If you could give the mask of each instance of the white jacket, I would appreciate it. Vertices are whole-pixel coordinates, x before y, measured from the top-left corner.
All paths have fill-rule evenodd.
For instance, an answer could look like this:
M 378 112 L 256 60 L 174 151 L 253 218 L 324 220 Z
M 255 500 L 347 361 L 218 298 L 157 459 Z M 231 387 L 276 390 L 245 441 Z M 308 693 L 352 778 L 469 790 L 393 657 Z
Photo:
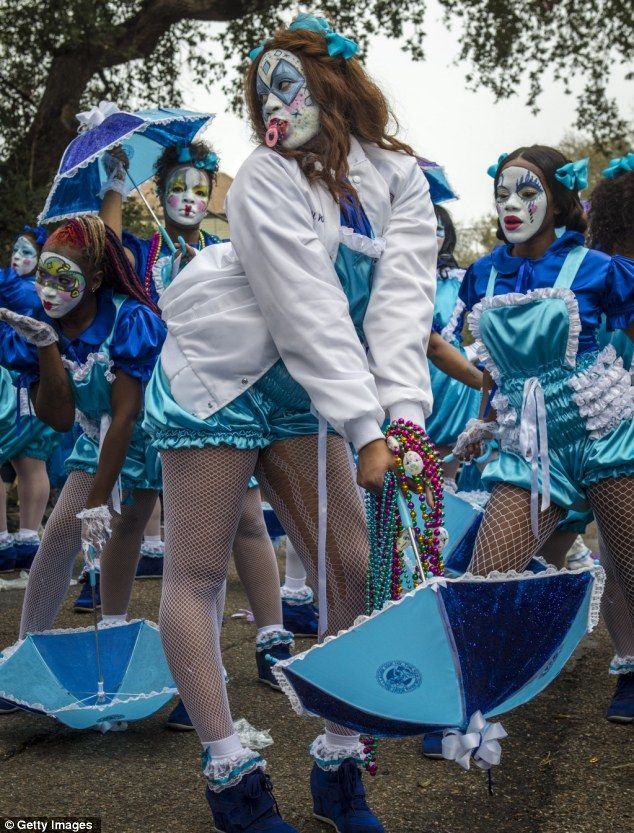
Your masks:
M 385 249 L 375 267 L 371 295 L 363 325 L 368 347 L 367 355 L 358 339 L 334 264 L 341 235 L 339 206 L 321 184 L 310 184 L 295 162 L 262 145 L 242 165 L 228 195 L 226 207 L 232 242 L 209 246 L 193 260 L 163 294 L 159 303 L 169 332 L 160 357 L 174 397 L 183 408 L 203 419 L 219 410 L 251 386 L 281 357 L 291 375 L 305 388 L 316 410 L 358 449 L 380 436 L 385 411 L 393 419 L 404 417 L 424 426 L 424 417 L 431 412 L 432 400 L 426 352 L 432 321 L 436 281 L 436 221 L 425 178 L 413 157 L 350 139 L 349 174 L 376 236 L 385 238 Z

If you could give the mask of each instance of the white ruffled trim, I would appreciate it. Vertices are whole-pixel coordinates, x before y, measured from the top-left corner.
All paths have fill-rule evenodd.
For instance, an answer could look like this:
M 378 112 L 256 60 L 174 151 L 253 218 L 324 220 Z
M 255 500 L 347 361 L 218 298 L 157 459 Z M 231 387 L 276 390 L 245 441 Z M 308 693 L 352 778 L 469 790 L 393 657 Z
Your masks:
M 519 435 L 520 431 L 518 423 L 518 416 L 516 411 L 510 404 L 508 397 L 498 389 L 494 395 L 491 402 L 496 414 L 496 421 L 500 429 L 499 433 L 500 445 L 502 449 L 519 449 Z
M 57 173 L 46 200 L 44 208 L 38 217 L 38 223 L 52 223 L 77 216 L 77 212 L 65 213 L 42 219 L 46 215 L 58 184 L 61 180 L 73 178 L 79 170 L 88 166 L 105 152 L 123 143 L 129 136 L 142 133 L 153 126 L 171 122 L 175 120 L 175 115 L 171 114 L 163 119 L 154 120 L 135 128 L 89 156 L 81 163 L 73 168 L 73 173 L 61 174 Z M 178 121 L 195 121 L 203 117 L 208 117 L 207 126 L 215 118 L 215 114 L 209 113 L 197 113 L 190 116 L 179 117 Z M 84 213 L 98 214 L 98 211 Z M 132 116 L 136 113 L 127 113 Z
M 622 358 L 618 357 L 613 346 L 609 343 L 598 355 L 594 363 L 586 370 L 571 377 L 566 384 L 574 391 L 572 398 L 579 410 L 580 415 L 585 418 L 587 430 L 591 439 L 599 439 L 618 426 L 622 420 L 631 419 L 634 414 L 634 389 L 631 384 L 630 373 L 624 369 Z
M 247 774 L 258 768 L 266 769 L 266 761 L 256 752 L 248 748 L 243 748 L 240 752 L 220 760 L 215 760 L 208 755 L 203 773 L 207 780 L 210 791 L 218 793 L 237 784 Z
M 458 337 L 455 331 L 459 320 L 465 309 L 465 304 L 459 297 L 456 301 L 454 308 L 446 325 L 442 330 L 440 334 L 443 339 L 444 340 L 452 345 L 456 343 Z
M 282 628 L 283 629 L 270 630 L 262 634 L 256 635 L 256 650 L 261 653 L 279 645 L 292 645 L 294 642 L 294 637 L 292 633 Z
M 490 499 L 492 493 L 482 490 L 475 490 L 471 491 L 459 491 L 455 493 L 455 496 L 460 498 L 468 502 L 476 509 L 483 510 L 486 506 Z
M 100 425 L 77 408 L 75 414 L 75 421 L 86 435 L 93 440 L 98 441 L 100 437 Z
M 285 585 L 281 585 L 281 598 L 291 606 L 298 606 L 312 603 L 314 598 L 314 594 L 311 588 L 306 585 L 300 589 L 290 589 Z
M 339 226 L 339 241 L 350 249 L 375 259 L 379 259 L 386 247 L 386 241 L 384 237 L 370 238 L 361 234 L 348 227 Z
M 374 611 L 369 615 L 358 616 L 350 628 L 341 630 L 335 635 L 329 635 L 321 642 L 287 660 L 279 661 L 272 667 L 272 671 L 283 692 L 288 698 L 292 708 L 299 715 L 316 716 L 305 708 L 282 670 L 293 663 L 301 662 L 309 654 L 322 648 L 331 641 L 357 628 L 378 615 L 391 606 L 399 605 L 416 594 L 430 589 L 434 592 L 434 585 L 444 585 L 448 583 L 473 582 L 506 582 L 521 579 L 533 581 L 539 581 L 555 575 L 567 574 L 577 576 L 584 572 L 592 572 L 594 580 L 587 621 L 587 632 L 590 633 L 598 623 L 601 597 L 605 583 L 605 572 L 601 566 L 595 564 L 594 566 L 572 571 L 565 568 L 558 570 L 553 566 L 549 566 L 546 570 L 536 573 L 525 571 L 521 573 L 512 570 L 505 573 L 494 571 L 485 576 L 474 575 L 468 572 L 458 577 L 434 576 L 426 580 L 420 585 L 397 600 L 388 600 L 382 608 Z
M 115 376 L 112 372 L 113 362 L 107 353 L 103 352 L 98 352 L 94 353 L 89 353 L 84 363 L 74 362 L 65 357 L 62 357 L 62 365 L 71 372 L 74 381 L 81 381 L 85 380 L 92 370 L 93 366 L 97 363 L 108 365 L 104 370 L 104 376 L 109 383 L 115 382 Z
M 161 296 L 165 288 L 162 276 L 162 269 L 166 262 L 171 262 L 171 255 L 164 255 L 163 257 L 159 257 L 155 262 L 152 268 L 152 278 L 158 295 Z
M 164 557 L 165 549 L 164 541 L 159 544 L 149 544 L 144 542 L 141 547 L 140 551 L 140 555 L 151 558 L 160 558 Z
M 577 302 L 574 294 L 570 289 L 552 288 L 542 288 L 529 291 L 525 294 L 519 293 L 511 293 L 483 298 L 473 309 L 469 316 L 468 324 L 475 341 L 477 342 L 478 356 L 498 385 L 500 381 L 500 374 L 493 360 L 481 339 L 480 324 L 483 311 L 510 306 L 518 306 L 527 304 L 547 298 L 557 298 L 563 300 L 566 304 L 569 320 L 569 327 L 565 357 L 565 362 L 573 369 L 576 365 L 576 360 L 581 323 Z
M 357 764 L 363 764 L 365 757 L 363 744 L 359 741 L 353 746 L 348 747 L 328 744 L 326 735 L 322 734 L 315 738 L 309 749 L 310 754 L 319 768 L 325 771 L 336 771 L 345 759 L 353 758 Z
M 630 673 L 634 673 L 634 655 L 621 656 L 615 655 L 610 663 L 609 669 L 609 673 L 615 675 L 621 675 Z

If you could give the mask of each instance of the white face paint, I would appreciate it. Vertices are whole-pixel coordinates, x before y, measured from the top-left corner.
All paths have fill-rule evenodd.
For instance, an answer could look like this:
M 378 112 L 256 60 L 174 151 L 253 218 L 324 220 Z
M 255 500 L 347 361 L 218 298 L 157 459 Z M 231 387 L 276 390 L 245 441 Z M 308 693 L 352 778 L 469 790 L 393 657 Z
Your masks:
M 496 189 L 495 202 L 500 223 L 506 238 L 510 243 L 522 243 L 534 236 L 541 228 L 547 211 L 548 201 L 544 187 L 537 174 L 520 165 L 510 165 L 501 172 Z
M 173 169 L 167 177 L 164 201 L 164 209 L 169 219 L 180 226 L 194 227 L 200 224 L 206 215 L 208 205 L 210 197 L 210 185 L 208 176 L 205 171 L 190 165 L 183 165 Z
M 11 267 L 15 270 L 18 275 L 23 276 L 29 275 L 33 273 L 37 265 L 37 251 L 30 239 L 25 236 L 21 236 L 17 238 L 12 251 Z
M 301 61 L 298 56 L 286 50 L 277 49 L 264 52 L 259 65 L 256 82 L 256 90 L 262 104 L 262 117 L 267 130 L 266 143 L 272 148 L 278 141 L 283 148 L 296 149 L 304 145 L 316 136 L 320 129 L 320 109 L 314 101 L 307 85 Z
M 45 311 L 52 318 L 62 318 L 78 305 L 84 295 L 86 284 L 81 268 L 63 255 L 50 251 L 43 251 L 38 264 L 36 275 L 36 290 Z

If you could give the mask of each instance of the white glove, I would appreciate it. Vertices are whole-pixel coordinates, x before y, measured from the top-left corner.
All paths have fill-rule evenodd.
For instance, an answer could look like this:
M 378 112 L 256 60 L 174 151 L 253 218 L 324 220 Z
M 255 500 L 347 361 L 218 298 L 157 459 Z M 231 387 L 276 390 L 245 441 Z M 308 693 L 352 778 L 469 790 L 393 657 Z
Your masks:
M 46 323 L 25 315 L 21 315 L 5 308 L 0 308 L 0 321 L 3 321 L 11 327 L 23 338 L 28 342 L 38 347 L 43 347 L 48 346 L 58 341 L 58 336 L 52 326 Z
M 127 195 L 126 175 L 129 162 L 124 152 L 120 149 L 109 153 L 105 153 L 103 159 L 104 167 L 108 178 L 102 187 L 98 195 L 101 200 L 107 191 L 114 191 L 120 194 L 124 199 Z
M 477 419 L 471 419 L 468 422 L 464 431 L 459 435 L 453 450 L 453 454 L 457 459 L 464 460 L 468 460 L 473 456 L 468 450 L 471 445 L 479 445 L 483 442 L 495 438 L 499 433 L 499 428 L 496 422 L 487 422 Z
M 111 514 L 106 505 L 82 510 L 75 516 L 82 521 L 81 532 L 82 552 L 88 569 L 97 568 L 97 561 L 111 533 L 110 523 Z

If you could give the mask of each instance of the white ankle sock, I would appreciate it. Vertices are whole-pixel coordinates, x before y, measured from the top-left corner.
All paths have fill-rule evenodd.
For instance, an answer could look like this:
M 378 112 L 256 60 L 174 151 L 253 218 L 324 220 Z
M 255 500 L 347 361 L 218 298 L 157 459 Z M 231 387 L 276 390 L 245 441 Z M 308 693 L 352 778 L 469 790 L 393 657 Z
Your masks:
M 34 539 L 39 539 L 38 531 L 30 529 L 24 528 L 20 528 L 19 532 L 15 536 L 17 540 L 24 541 Z
M 306 583 L 305 578 L 294 578 L 286 575 L 283 586 L 289 590 L 296 591 L 300 591 L 307 587 Z
M 348 735 L 343 735 L 332 732 L 325 728 L 325 734 L 326 742 L 329 746 L 342 747 L 340 748 L 354 749 L 359 744 L 360 738 L 360 734 Z
M 208 751 L 211 758 L 216 761 L 231 757 L 242 752 L 244 748 L 237 733 L 233 734 L 223 739 L 216 741 L 202 743 L 203 748 Z
M 126 622 L 127 618 L 127 614 L 126 613 L 122 614 L 112 615 L 103 614 L 100 621 L 105 624 L 109 624 L 117 622 Z
M 144 543 L 153 545 L 157 545 L 162 543 L 162 539 L 160 534 L 158 535 L 144 535 Z

